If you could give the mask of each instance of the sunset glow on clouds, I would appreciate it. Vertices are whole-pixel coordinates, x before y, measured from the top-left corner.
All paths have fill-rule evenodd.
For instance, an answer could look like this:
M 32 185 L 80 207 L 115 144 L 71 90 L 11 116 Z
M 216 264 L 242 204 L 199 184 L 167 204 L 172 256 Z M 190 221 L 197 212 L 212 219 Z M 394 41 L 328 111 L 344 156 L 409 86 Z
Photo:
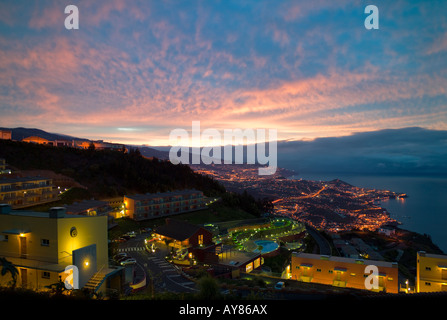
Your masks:
M 192 121 L 200 121 L 203 128 L 277 128 L 279 139 L 297 139 L 345 135 L 355 132 L 416 126 L 447 130 L 447 3 L 443 1 L 374 1 L 380 12 L 380 30 L 366 30 L 364 25 L 366 1 L 141 1 L 75 1 L 68 3 L 61 1 L 2 1 L 0 7 L 0 127 L 30 127 L 87 138 L 126 143 L 168 144 L 170 130 L 177 128 L 190 129 Z M 79 30 L 66 30 L 64 9 L 69 3 L 79 7 Z

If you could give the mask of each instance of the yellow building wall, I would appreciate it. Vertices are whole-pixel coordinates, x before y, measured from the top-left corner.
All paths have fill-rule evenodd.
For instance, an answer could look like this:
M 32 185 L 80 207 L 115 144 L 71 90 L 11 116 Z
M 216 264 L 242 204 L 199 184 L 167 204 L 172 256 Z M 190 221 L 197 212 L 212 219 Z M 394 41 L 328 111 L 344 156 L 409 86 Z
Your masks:
M 416 292 L 436 292 L 447 291 L 447 255 L 434 255 L 418 252 L 417 257 L 417 264 L 416 287 Z
M 71 255 L 68 259 L 64 252 L 69 252 L 92 244 L 96 244 L 97 252 L 97 264 L 98 268 L 108 265 L 108 245 L 107 222 L 107 216 L 101 216 L 79 217 L 73 218 L 62 218 L 58 219 L 58 237 L 59 263 L 67 263 L 67 265 L 72 264 Z M 71 232 L 72 228 L 76 228 L 76 236 L 73 237 Z
M 125 213 L 129 218 L 134 219 L 135 209 L 135 200 L 126 197 L 125 196 L 123 201 L 125 206 Z
M 13 234 L 8 234 L 8 241 L 0 241 L 0 254 L 5 256 L 14 257 L 19 257 L 23 254 L 20 243 L 25 240 L 26 244 L 26 251 L 25 256 L 27 259 L 38 260 L 43 262 L 54 263 L 58 263 L 57 230 L 57 221 L 54 219 L 50 219 L 41 217 L 37 217 L 10 215 L 0 215 L 0 221 L 1 231 L 14 229 L 24 231 L 22 232 L 31 231 L 22 236 Z M 49 240 L 49 246 L 43 246 L 41 242 L 44 239 Z
M 339 261 L 325 260 L 319 258 L 311 259 L 292 255 L 291 272 L 293 280 L 317 283 L 334 286 L 345 287 L 360 289 L 366 289 L 365 282 L 366 276 L 371 273 L 365 273 L 366 266 L 370 264 L 374 265 L 374 261 L 365 261 L 364 264 L 356 263 L 354 259 L 352 263 Z M 379 286 L 381 290 L 385 289 L 389 293 L 398 293 L 398 268 L 378 266 L 379 274 L 384 274 L 387 276 L 379 276 Z M 310 267 L 303 266 L 307 264 Z
M 0 214 L 0 232 L 11 230 L 20 230 L 27 232 L 22 235 L 2 233 L 2 240 L 7 235 L 8 241 L 0 241 L 0 256 L 4 257 L 15 265 L 18 271 L 16 285 L 39 290 L 51 284 L 57 283 L 60 277 L 63 282 L 67 275 L 63 271 L 65 267 L 72 264 L 72 251 L 95 243 L 97 259 L 96 265 L 98 269 L 103 266 L 108 267 L 108 251 L 107 216 L 50 218 L 46 217 L 21 216 L 14 214 Z M 0 285 L 9 285 L 12 278 L 7 275 L 0 278 Z M 26 242 L 26 255 L 21 248 L 21 240 Z M 71 231 L 74 226 L 78 234 L 73 238 Z M 48 245 L 42 245 L 42 239 L 50 240 Z

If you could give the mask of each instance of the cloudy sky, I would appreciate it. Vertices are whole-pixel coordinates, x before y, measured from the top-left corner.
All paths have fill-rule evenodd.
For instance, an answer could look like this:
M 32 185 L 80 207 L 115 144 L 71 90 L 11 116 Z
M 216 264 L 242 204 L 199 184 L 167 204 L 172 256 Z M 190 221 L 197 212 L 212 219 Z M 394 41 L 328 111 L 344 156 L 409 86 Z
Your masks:
M 312 139 L 316 137 L 337 137 L 357 132 L 414 127 L 447 130 L 447 1 L 318 0 L 308 1 L 177 0 L 29 1 L 3 1 L 0 5 L 0 127 L 30 127 L 87 138 L 126 143 L 157 145 L 167 145 L 170 131 L 176 128 L 190 129 L 193 121 L 200 121 L 202 129 L 261 128 L 277 128 L 279 139 Z M 364 27 L 365 7 L 372 3 L 379 8 L 379 30 L 368 30 Z M 66 30 L 64 7 L 74 3 L 79 9 L 79 30 Z

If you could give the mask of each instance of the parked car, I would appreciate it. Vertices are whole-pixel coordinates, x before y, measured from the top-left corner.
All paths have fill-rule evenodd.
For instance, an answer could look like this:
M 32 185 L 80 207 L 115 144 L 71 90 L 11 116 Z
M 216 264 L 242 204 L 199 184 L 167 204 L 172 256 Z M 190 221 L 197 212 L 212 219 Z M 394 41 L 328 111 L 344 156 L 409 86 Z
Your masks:
M 131 257 L 126 255 L 127 256 L 119 257 L 116 261 L 120 263 L 121 263 L 121 262 L 126 260 L 131 259 Z
M 124 235 L 119 238 L 121 241 L 126 241 L 130 239 L 130 236 L 126 235 Z
M 277 282 L 275 286 L 275 289 L 280 290 L 285 287 L 285 283 L 281 281 L 282 282 Z
M 113 258 L 116 262 L 117 261 L 121 259 L 123 259 L 123 258 L 128 256 L 127 253 L 119 253 L 115 255 L 114 254 Z
M 133 258 L 128 258 L 130 259 L 126 259 L 120 262 L 121 265 L 123 266 L 131 264 L 135 264 L 136 262 L 137 261 Z

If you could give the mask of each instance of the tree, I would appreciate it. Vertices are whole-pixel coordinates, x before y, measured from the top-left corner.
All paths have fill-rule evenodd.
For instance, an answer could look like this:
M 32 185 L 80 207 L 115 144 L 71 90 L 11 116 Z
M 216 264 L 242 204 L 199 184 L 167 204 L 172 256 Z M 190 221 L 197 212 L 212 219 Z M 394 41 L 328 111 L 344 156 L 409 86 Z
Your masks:
M 260 254 L 261 257 L 262 255 L 263 246 L 262 245 L 258 245 L 257 249 L 259 250 Z
M 89 150 L 94 151 L 95 150 L 95 146 L 93 142 L 90 142 L 88 149 Z
M 1 275 L 4 276 L 8 273 L 10 274 L 12 279 L 12 284 L 10 285 L 14 288 L 15 288 L 17 281 L 18 271 L 16 267 L 10 262 L 5 258 L 3 257 L 1 258 L 0 259 L 0 263 L 2 267 Z
M 219 286 L 216 279 L 207 274 L 207 275 L 201 277 L 198 282 L 199 291 L 197 295 L 199 299 L 204 300 L 214 300 L 220 298 L 220 295 Z

